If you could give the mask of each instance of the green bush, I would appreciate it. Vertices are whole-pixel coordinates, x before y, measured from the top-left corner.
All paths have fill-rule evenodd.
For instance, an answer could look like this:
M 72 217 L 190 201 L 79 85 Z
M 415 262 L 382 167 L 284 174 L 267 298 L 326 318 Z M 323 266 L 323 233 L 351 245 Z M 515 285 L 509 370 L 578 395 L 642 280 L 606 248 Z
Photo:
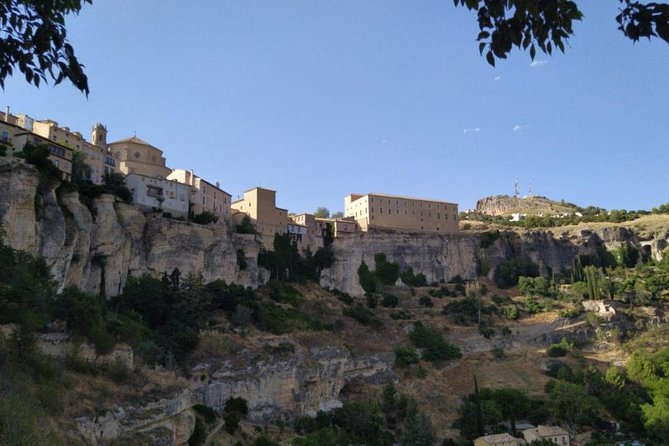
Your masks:
M 319 331 L 326 330 L 331 328 L 321 320 L 312 318 L 297 308 L 286 307 L 268 302 L 263 302 L 258 305 L 258 326 L 262 329 L 277 334 L 285 334 L 300 330 Z
M 535 277 L 539 275 L 539 270 L 537 265 L 527 258 L 518 257 L 501 262 L 497 267 L 492 277 L 499 288 L 508 288 L 517 284 L 520 276 Z
M 419 304 L 424 307 L 433 307 L 434 304 L 433 303 L 432 299 L 428 296 L 421 296 L 419 299 Z
M 411 342 L 418 348 L 423 349 L 422 357 L 426 360 L 431 361 L 448 360 L 446 359 L 458 358 L 462 356 L 459 348 L 446 342 L 442 335 L 438 331 L 431 327 L 427 327 L 420 322 L 415 322 L 413 331 L 409 335 Z
M 566 338 L 562 338 L 561 342 L 557 344 L 551 344 L 547 349 L 547 355 L 550 357 L 560 357 L 564 356 L 569 352 L 574 350 L 574 344 L 569 342 Z
M 396 296 L 391 294 L 385 293 L 384 294 L 381 303 L 383 307 L 391 308 L 395 308 L 399 303 L 399 298 Z
M 510 305 L 506 305 L 502 307 L 502 311 L 505 317 L 509 318 L 507 319 L 515 320 L 519 318 L 519 311 L 517 306 L 512 304 Z
M 369 269 L 367 265 L 363 260 L 358 268 L 358 272 L 359 282 L 361 286 L 366 293 L 372 293 L 376 291 L 376 279 L 373 273 Z
M 374 255 L 375 261 L 375 275 L 381 284 L 385 285 L 390 286 L 394 285 L 399 277 L 399 265 L 395 263 L 388 262 L 384 253 L 378 253 Z
M 409 286 L 416 287 L 422 287 L 427 286 L 427 282 L 426 278 L 424 274 L 420 273 L 418 275 L 414 275 L 413 269 L 410 267 L 399 275 L 403 283 Z
M 218 222 L 218 216 L 213 213 L 209 211 L 203 211 L 203 212 L 192 217 L 192 221 L 197 224 L 205 225 Z
M 480 247 L 485 249 L 492 245 L 500 236 L 500 232 L 497 230 L 493 231 L 488 231 L 480 233 Z
M 407 367 L 413 364 L 418 364 L 420 357 L 418 353 L 415 348 L 407 347 L 400 347 L 395 349 L 395 365 L 402 368 Z
M 258 232 L 250 217 L 247 215 L 245 215 L 239 224 L 235 225 L 235 232 L 242 234 L 258 234 Z
M 354 305 L 343 309 L 343 313 L 344 315 L 352 318 L 362 325 L 369 326 L 373 328 L 380 328 L 382 325 L 381 321 L 377 319 L 373 312 L 372 312 L 360 304 L 356 304 Z

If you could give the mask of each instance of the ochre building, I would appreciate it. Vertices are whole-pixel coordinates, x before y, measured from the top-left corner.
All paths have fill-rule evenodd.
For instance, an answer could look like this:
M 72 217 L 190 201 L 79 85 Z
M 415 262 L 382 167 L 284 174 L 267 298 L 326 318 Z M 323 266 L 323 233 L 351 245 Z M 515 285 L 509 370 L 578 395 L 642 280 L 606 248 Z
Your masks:
M 166 160 L 161 150 L 135 136 L 111 143 L 109 145 L 110 150 L 120 161 L 120 171 L 125 174 L 137 174 L 151 177 L 164 179 L 172 172 L 166 165 Z
M 262 236 L 261 240 L 263 245 L 266 249 L 272 249 L 275 234 L 285 234 L 288 230 L 287 226 L 289 221 L 288 216 L 288 210 L 276 207 L 276 191 L 257 187 L 244 192 L 244 197 L 232 202 L 231 207 L 233 211 L 233 221 L 238 224 L 244 215 L 248 215 L 258 231 Z
M 231 195 L 220 188 L 219 183 L 213 184 L 194 174 L 193 170 L 173 169 L 166 179 L 176 181 L 191 186 L 190 209 L 191 218 L 205 211 L 212 213 L 221 219 L 229 220 L 231 215 Z
M 458 232 L 458 205 L 450 202 L 374 193 L 365 195 L 355 194 L 348 195 L 345 199 L 345 216 L 354 218 L 363 232 L 371 229 L 392 230 L 402 232 L 416 232 L 449 234 Z

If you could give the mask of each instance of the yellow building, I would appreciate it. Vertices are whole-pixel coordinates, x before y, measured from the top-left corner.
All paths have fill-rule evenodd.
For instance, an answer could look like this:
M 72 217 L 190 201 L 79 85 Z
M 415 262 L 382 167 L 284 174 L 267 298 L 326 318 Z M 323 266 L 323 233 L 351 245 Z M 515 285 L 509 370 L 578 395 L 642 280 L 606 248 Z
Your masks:
M 390 230 L 402 232 L 417 232 L 446 234 L 458 232 L 458 204 L 442 201 L 374 193 L 365 195 L 355 194 L 348 195 L 345 199 L 345 217 L 353 217 L 363 231 L 373 229 Z
M 245 192 L 243 198 L 237 200 L 232 202 L 231 207 L 233 211 L 233 219 L 237 224 L 242 219 L 244 215 L 248 215 L 262 237 L 261 241 L 266 249 L 272 249 L 275 234 L 285 234 L 288 229 L 288 210 L 276 207 L 276 191 L 256 187 Z
M 119 168 L 120 172 L 127 175 L 133 173 L 150 177 L 159 178 L 166 178 L 172 172 L 166 165 L 166 161 L 161 150 L 134 136 L 125 139 L 110 143 L 109 150 L 120 160 L 120 164 Z
M 191 186 L 190 209 L 191 218 L 205 211 L 210 212 L 222 219 L 229 220 L 231 215 L 231 195 L 220 188 L 219 183 L 213 184 L 196 175 L 191 171 L 180 169 L 173 169 L 167 177 L 167 179 L 176 181 Z
M 90 180 L 96 184 L 102 184 L 105 173 L 113 173 L 118 172 L 118 160 L 106 148 L 106 129 L 101 123 L 94 126 L 92 132 L 92 142 L 86 141 L 82 134 L 65 127 L 59 127 L 57 122 L 52 120 L 35 120 L 25 114 L 11 115 L 8 110 L 0 115 L 0 143 L 10 144 L 14 151 L 20 151 L 26 142 L 51 145 L 50 150 L 53 155 L 52 161 L 56 164 L 63 173 L 65 178 L 69 180 L 71 175 L 71 162 L 73 153 L 78 151 L 85 155 L 85 163 L 91 167 L 91 175 Z
M 565 430 L 558 426 L 539 425 L 538 427 L 531 429 L 527 429 L 522 432 L 523 436 L 528 443 L 539 440 L 548 440 L 559 446 L 569 446 L 570 442 L 569 433 Z
M 525 440 L 518 438 L 512 436 L 507 433 L 499 434 L 489 435 L 477 438 L 474 442 L 474 446 L 521 446 L 526 444 Z
M 34 120 L 32 123 L 32 132 L 50 141 L 69 148 L 73 151 L 80 151 L 85 157 L 84 162 L 91 167 L 91 175 L 90 180 L 96 184 L 103 184 L 105 173 L 115 173 L 119 171 L 119 160 L 113 153 L 109 152 L 106 146 L 106 138 L 107 130 L 103 125 L 98 123 L 93 127 L 91 137 L 92 143 L 87 141 L 80 132 L 72 131 L 67 127 L 60 127 L 56 121 L 50 120 Z

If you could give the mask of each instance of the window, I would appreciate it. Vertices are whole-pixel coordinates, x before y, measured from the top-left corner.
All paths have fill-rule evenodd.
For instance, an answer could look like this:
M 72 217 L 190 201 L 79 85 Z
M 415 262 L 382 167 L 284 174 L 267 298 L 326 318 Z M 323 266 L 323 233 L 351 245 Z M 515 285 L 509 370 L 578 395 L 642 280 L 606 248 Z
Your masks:
M 1 139 L 4 141 L 8 141 L 9 139 L 9 133 L 6 131 L 2 131 Z
M 64 149 L 61 147 L 50 145 L 49 144 L 49 149 L 52 154 L 57 155 L 55 156 L 65 157 L 65 149 Z
M 152 186 L 147 186 L 147 195 L 153 197 L 162 197 L 163 195 L 163 189 L 158 187 Z
M 105 156 L 105 164 L 112 166 L 115 166 L 115 159 L 107 156 L 106 158 Z

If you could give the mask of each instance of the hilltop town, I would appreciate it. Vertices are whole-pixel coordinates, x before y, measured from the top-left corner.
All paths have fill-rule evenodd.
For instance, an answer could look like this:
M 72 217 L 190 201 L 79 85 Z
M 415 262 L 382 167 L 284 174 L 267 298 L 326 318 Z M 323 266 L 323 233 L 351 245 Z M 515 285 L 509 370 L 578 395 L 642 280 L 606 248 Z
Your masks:
M 158 211 L 170 217 L 197 221 L 205 215 L 204 221 L 220 221 L 240 226 L 246 219 L 255 228 L 264 247 L 270 249 L 275 235 L 288 234 L 302 252 L 309 249 L 313 252 L 323 245 L 323 236 L 328 229 L 336 237 L 375 230 L 411 233 L 453 234 L 458 232 L 458 205 L 451 202 L 376 193 L 347 195 L 344 200 L 344 216 L 340 218 L 322 218 L 309 213 L 296 214 L 276 206 L 276 191 L 255 187 L 244 192 L 242 198 L 233 201 L 232 195 L 224 190 L 218 182 L 213 183 L 195 174 L 193 170 L 167 167 L 167 159 L 162 150 L 135 136 L 111 142 L 107 142 L 107 128 L 99 122 L 93 126 L 89 141 L 81 133 L 61 126 L 54 120 L 36 120 L 24 114 L 12 115 L 8 109 L 0 115 L 0 143 L 7 147 L 9 155 L 20 154 L 26 144 L 48 146 L 49 158 L 61 173 L 63 181 L 72 181 L 74 154 L 79 154 L 90 168 L 87 180 L 94 184 L 103 184 L 107 175 L 122 175 L 134 203 L 148 211 Z

